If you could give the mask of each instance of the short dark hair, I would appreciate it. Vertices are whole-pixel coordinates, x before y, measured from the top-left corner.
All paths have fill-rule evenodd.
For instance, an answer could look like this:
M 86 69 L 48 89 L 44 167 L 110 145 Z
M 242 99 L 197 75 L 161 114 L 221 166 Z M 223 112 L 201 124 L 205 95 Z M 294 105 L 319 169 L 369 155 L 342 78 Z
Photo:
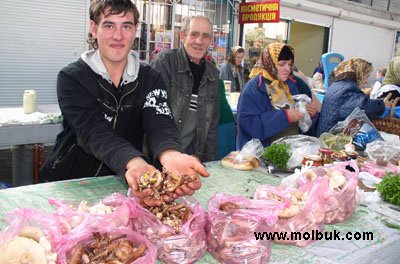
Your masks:
M 95 24 L 98 24 L 102 13 L 106 16 L 112 15 L 119 14 L 123 13 L 124 15 L 132 11 L 134 20 L 134 25 L 137 25 L 139 21 L 139 12 L 135 4 L 130 0 L 91 0 L 91 2 L 89 10 L 89 14 L 90 20 L 95 22 Z M 87 41 L 94 49 L 97 49 L 98 47 L 97 39 L 93 38 L 92 34 L 89 31 Z M 108 13 L 106 15 L 106 9 Z

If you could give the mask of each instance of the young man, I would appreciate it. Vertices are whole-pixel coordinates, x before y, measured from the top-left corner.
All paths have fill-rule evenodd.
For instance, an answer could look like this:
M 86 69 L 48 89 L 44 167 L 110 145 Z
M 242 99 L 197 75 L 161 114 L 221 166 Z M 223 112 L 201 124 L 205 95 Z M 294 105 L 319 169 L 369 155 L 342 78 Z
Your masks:
M 159 73 L 148 66 L 141 65 L 137 56 L 131 49 L 137 29 L 139 14 L 135 5 L 129 0 L 92 0 L 90 7 L 90 32 L 88 40 L 94 49 L 83 53 L 80 59 L 60 71 L 57 82 L 57 93 L 60 107 L 64 117 L 63 124 L 64 130 L 58 135 L 54 149 L 41 170 L 41 179 L 49 181 L 116 174 L 123 176 L 136 195 L 142 196 L 148 203 L 154 202 L 149 193 L 139 193 L 137 182 L 141 174 L 147 171 L 151 172 L 156 169 L 146 161 L 142 150 L 144 133 L 146 135 L 151 150 L 164 168 L 174 173 L 209 175 L 196 158 L 180 153 L 179 135 L 171 113 L 165 85 Z M 180 195 L 191 194 L 200 187 L 200 179 L 175 191 L 174 198 Z M 160 200 L 154 204 L 161 204 Z
M 185 153 L 196 156 L 202 161 L 209 161 L 217 159 L 217 133 L 219 118 L 219 70 L 210 62 L 204 59 L 208 48 L 212 40 L 213 34 L 211 21 L 205 16 L 195 15 L 197 16 L 186 17 L 182 22 L 182 26 L 180 34 L 180 38 L 183 45 L 178 49 L 166 50 L 158 54 L 150 64 L 160 71 L 166 84 L 171 104 L 172 112 L 180 134 L 180 144 Z

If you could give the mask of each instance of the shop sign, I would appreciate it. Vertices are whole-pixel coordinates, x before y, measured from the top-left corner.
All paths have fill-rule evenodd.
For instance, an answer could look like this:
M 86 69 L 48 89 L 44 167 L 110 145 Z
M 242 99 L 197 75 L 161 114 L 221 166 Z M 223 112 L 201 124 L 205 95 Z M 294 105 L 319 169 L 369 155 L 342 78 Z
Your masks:
M 239 24 L 250 23 L 260 23 L 279 22 L 280 18 L 280 0 L 268 0 L 260 2 L 242 3 L 239 4 Z

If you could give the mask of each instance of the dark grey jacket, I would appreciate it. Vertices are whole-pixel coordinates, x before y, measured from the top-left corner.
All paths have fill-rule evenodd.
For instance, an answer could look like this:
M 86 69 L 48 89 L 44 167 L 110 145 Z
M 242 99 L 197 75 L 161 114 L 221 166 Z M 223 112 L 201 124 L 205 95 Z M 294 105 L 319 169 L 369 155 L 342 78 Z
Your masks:
M 219 70 L 211 63 L 206 61 L 205 71 L 198 90 L 197 121 L 197 131 L 195 140 L 190 148 L 193 149 L 193 153 L 186 153 L 197 155 L 203 162 L 217 160 L 217 132 L 219 120 Z M 166 84 L 173 115 L 179 131 L 181 132 L 184 125 L 186 114 L 189 110 L 189 108 L 194 80 L 190 68 L 187 56 L 183 47 L 178 49 L 166 50 L 158 54 L 155 59 L 150 64 L 160 71 Z
M 245 84 L 244 73 L 243 69 L 238 72 L 238 78 L 240 87 L 236 87 L 236 84 L 235 79 L 233 73 L 233 67 L 234 67 L 231 63 L 225 62 L 221 65 L 220 70 L 220 76 L 219 76 L 221 80 L 227 80 L 231 81 L 231 92 L 239 92 L 243 90 Z

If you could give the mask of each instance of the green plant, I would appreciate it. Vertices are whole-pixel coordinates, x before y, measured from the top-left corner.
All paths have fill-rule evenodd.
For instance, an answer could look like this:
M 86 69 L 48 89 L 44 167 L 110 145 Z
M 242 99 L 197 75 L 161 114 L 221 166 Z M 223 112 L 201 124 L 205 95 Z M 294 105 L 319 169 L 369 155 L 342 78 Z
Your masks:
M 269 162 L 270 163 L 276 166 L 278 169 L 287 170 L 287 163 L 290 157 L 290 144 L 274 144 L 264 149 L 263 158 Z
M 383 178 L 381 182 L 377 185 L 377 188 L 380 193 L 383 200 L 399 206 L 400 206 L 400 174 L 387 173 Z

